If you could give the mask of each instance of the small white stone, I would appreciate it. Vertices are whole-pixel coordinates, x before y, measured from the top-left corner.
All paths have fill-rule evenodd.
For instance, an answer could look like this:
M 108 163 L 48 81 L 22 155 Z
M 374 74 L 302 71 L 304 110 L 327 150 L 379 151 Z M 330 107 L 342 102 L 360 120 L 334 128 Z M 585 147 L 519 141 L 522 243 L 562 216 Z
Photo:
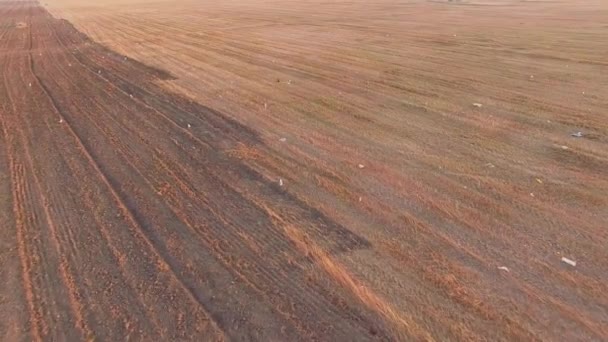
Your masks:
M 576 261 L 570 259 L 565 257 L 563 257 L 562 256 L 561 261 L 574 267 L 575 267 L 577 263 L 576 262 Z

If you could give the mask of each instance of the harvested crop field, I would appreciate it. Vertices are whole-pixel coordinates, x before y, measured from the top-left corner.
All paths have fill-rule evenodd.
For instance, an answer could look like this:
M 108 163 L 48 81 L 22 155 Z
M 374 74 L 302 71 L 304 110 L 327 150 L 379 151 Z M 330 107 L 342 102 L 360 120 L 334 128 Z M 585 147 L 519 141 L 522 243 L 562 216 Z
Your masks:
M 608 21 L 608 1 L 435 0 L 431 1 L 289 1 L 285 0 L 171 1 L 104 0 L 93 5 L 74 0 L 51 0 L 47 3 L 0 0 L 0 277 L 0 339 L 4 341 L 153 340 L 358 341 L 375 340 L 608 341 Z

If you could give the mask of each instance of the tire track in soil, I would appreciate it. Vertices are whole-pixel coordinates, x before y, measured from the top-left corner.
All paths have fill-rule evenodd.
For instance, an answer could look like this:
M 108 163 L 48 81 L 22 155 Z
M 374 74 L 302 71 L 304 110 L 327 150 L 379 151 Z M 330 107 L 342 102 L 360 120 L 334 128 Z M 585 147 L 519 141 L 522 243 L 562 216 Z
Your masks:
M 17 246 L 22 276 L 22 286 L 24 290 L 27 309 L 29 316 L 28 324 L 24 327 L 24 331 L 29 330 L 32 340 L 41 341 L 43 336 L 48 330 L 48 326 L 41 316 L 43 316 L 42 308 L 37 301 L 37 294 L 34 289 L 36 280 L 32 276 L 32 270 L 41 258 L 33 250 L 28 232 L 28 227 L 35 218 L 35 211 L 33 207 L 29 210 L 25 210 L 28 200 L 28 187 L 25 179 L 26 173 L 23 162 L 17 160 L 24 151 L 15 151 L 22 145 L 15 142 L 15 137 L 8 133 L 17 131 L 15 127 L 10 126 L 6 119 L 16 112 L 15 101 L 11 97 L 7 70 L 12 69 L 10 54 L 3 59 L 3 94 L 5 100 L 3 104 L 4 110 L 1 122 L 8 157 L 12 192 L 13 196 L 13 213 L 15 220 Z M 19 39 L 18 34 L 14 29 L 9 29 L 11 34 L 6 41 L 8 47 L 15 48 L 10 44 Z M 7 9 L 7 13 L 15 14 L 12 19 L 25 19 L 18 15 L 23 14 L 20 7 Z M 5 18 L 9 18 L 8 14 Z
M 28 37 L 14 37 L 15 46 L 26 43 L 22 53 L 3 55 L 6 88 L 14 93 L 11 113 L 2 113 L 3 134 L 9 143 L 15 209 L 22 266 L 35 340 L 57 335 L 56 327 L 63 326 L 65 334 L 76 334 L 68 324 L 79 329 L 80 339 L 96 336 L 145 336 L 145 331 L 128 331 L 131 324 L 156 331 L 163 336 L 174 336 L 185 318 L 175 303 L 197 306 L 196 312 L 210 322 L 214 336 L 220 339 L 326 338 L 333 337 L 360 340 L 389 337 L 392 329 L 355 294 L 326 279 L 332 279 L 275 224 L 264 208 L 275 205 L 280 216 L 312 238 L 331 254 L 369 247 L 367 242 L 294 198 L 224 152 L 237 143 L 260 144 L 255 134 L 223 115 L 163 92 L 150 81 L 167 76 L 98 47 L 66 23 L 56 20 L 34 4 L 24 3 L 8 15 L 28 16 Z M 149 308 L 151 298 L 137 285 L 147 278 L 178 285 L 175 302 L 165 298 L 151 304 L 165 306 L 177 316 L 168 322 L 162 320 L 163 314 Z M 115 274 L 123 286 L 116 293 L 136 296 L 127 298 L 135 310 L 112 306 L 113 299 L 101 297 L 94 277 L 101 272 L 94 267 L 108 267 L 102 274 Z M 95 209 L 93 193 L 100 194 L 99 204 L 120 213 L 114 220 Z M 51 304 L 64 293 L 72 313 L 67 314 Z M 105 258 L 93 267 L 84 263 L 94 257 L 81 249 L 91 242 L 90 252 Z M 124 224 L 132 241 L 122 242 L 112 235 Z M 49 285 L 50 269 L 56 268 L 64 285 Z M 133 259 L 157 265 L 140 275 Z M 41 279 L 31 279 L 31 264 L 41 260 Z M 194 337 L 197 328 L 191 321 L 182 338 Z M 27 234 L 43 229 L 45 238 L 28 240 Z M 115 314 L 126 326 L 120 329 L 107 320 Z M 32 91 L 26 96 L 18 92 L 28 84 Z M 192 131 L 183 126 L 185 122 L 198 125 Z M 70 180 L 83 189 L 71 190 Z M 35 137 L 46 144 L 36 147 Z M 143 247 L 144 252 L 134 251 L 136 245 Z M 62 325 L 50 312 L 57 312 Z M 261 313 L 264 318 L 256 320 L 255 313 Z M 27 96 L 34 96 L 29 106 Z
M 111 252 L 113 262 L 118 265 L 120 276 L 117 278 L 124 278 L 127 283 L 122 283 L 114 278 L 110 286 L 121 288 L 128 288 L 128 294 L 123 294 L 122 298 L 138 298 L 137 304 L 128 307 L 135 312 L 128 312 L 125 316 L 136 317 L 142 317 L 153 322 L 154 328 L 143 328 L 144 323 L 134 322 L 127 317 L 123 318 L 125 327 L 132 331 L 157 331 L 160 336 L 165 336 L 166 331 L 162 331 L 161 318 L 149 315 L 150 308 L 145 305 L 146 300 L 145 295 L 137 291 L 138 286 L 137 277 L 131 276 L 138 273 L 141 279 L 161 270 L 151 270 L 158 262 L 147 260 L 147 255 L 140 255 L 140 250 L 147 250 L 145 245 L 134 247 L 137 241 L 133 235 L 126 235 L 122 232 L 112 228 L 112 224 L 108 219 L 107 211 L 100 207 L 100 198 L 105 195 L 103 190 L 97 189 L 96 204 L 93 204 L 93 196 L 90 191 L 81 193 L 87 205 L 85 210 L 99 214 L 92 217 L 101 234 L 101 238 L 107 245 Z M 67 162 L 72 172 L 77 173 L 76 179 L 91 179 L 87 184 L 94 184 L 98 188 L 99 179 L 90 176 L 98 171 L 93 169 L 87 170 L 77 158 L 69 158 Z M 175 291 L 170 291 L 165 287 L 162 292 L 154 291 L 154 297 L 159 298 L 175 298 Z M 63 143 L 59 150 L 67 151 L 74 148 L 73 140 L 69 142 Z M 208 317 L 200 317 L 195 313 L 190 312 L 191 320 L 198 319 L 202 321 L 209 321 Z M 183 312 L 175 316 L 180 322 L 180 328 L 185 328 Z M 156 284 L 159 280 L 151 278 L 149 281 Z M 186 338 L 179 334 L 173 338 Z M 77 149 L 74 154 L 78 155 L 82 152 Z M 104 205 L 106 208 L 113 205 Z M 69 152 L 63 155 L 71 155 Z M 148 338 L 152 338 L 150 334 Z
M 115 187 L 107 177 L 100 167 L 98 162 L 91 155 L 88 147 L 84 145 L 82 138 L 73 130 L 71 124 L 63 114 L 59 108 L 56 101 L 50 93 L 48 89 L 32 69 L 32 74 L 36 80 L 36 83 L 40 86 L 51 105 L 53 110 L 58 117 L 65 122 L 65 126 L 74 139 L 78 148 L 80 153 L 89 161 L 96 173 L 109 190 L 116 204 L 133 227 L 138 231 L 143 231 L 143 228 L 129 208 L 118 194 Z M 172 267 L 155 248 L 153 244 L 143 232 L 138 238 L 143 238 L 149 248 L 157 255 L 160 268 L 164 270 L 170 270 L 174 277 L 185 291 L 191 292 L 191 288 L 184 284 Z M 193 299 L 201 306 L 199 299 L 193 296 Z
M 6 210 L 0 210 L 0 226 L 4 228 L 0 232 L 0 278 L 5 280 L 0 287 L 0 340 L 16 340 L 26 328 L 28 319 L 31 315 L 31 305 L 27 305 L 24 311 L 19 303 L 27 303 L 31 297 L 24 285 L 27 281 L 27 276 L 24 271 L 28 267 L 25 261 L 21 241 L 19 235 L 21 231 L 18 227 L 15 208 L 16 202 L 14 188 L 14 168 L 13 159 L 3 118 L 11 110 L 5 85 L 6 73 L 3 73 L 0 89 L 0 116 L 0 207 Z M 11 5 L 0 6 L 0 54 L 4 53 L 8 46 L 12 35 L 16 32 L 10 28 L 14 25 L 7 20 L 6 14 L 12 9 Z M 0 59 L 0 70 L 5 70 L 5 59 Z
M 36 171 L 31 152 L 26 142 L 23 144 L 28 165 L 31 168 L 35 187 L 39 196 L 39 200 L 43 208 L 46 225 L 50 228 L 51 236 L 54 247 L 59 255 L 59 269 L 63 283 L 68 292 L 69 298 L 69 303 L 74 316 L 75 322 L 74 322 L 80 333 L 80 339 L 93 340 L 93 333 L 88 326 L 83 316 L 83 304 L 80 298 L 82 297 L 78 290 L 78 286 L 74 278 L 74 272 L 70 270 L 70 265 L 76 262 L 74 256 L 74 243 L 68 238 L 61 239 L 59 231 L 51 215 L 51 202 L 57 203 L 61 201 L 50 201 L 45 194 L 45 190 Z M 52 102 L 50 96 L 34 72 L 34 64 L 32 53 L 33 46 L 32 29 L 32 8 L 30 8 L 30 14 L 28 22 L 28 50 L 30 51 L 27 56 L 28 71 L 33 77 L 36 86 L 42 88 L 48 99 Z M 65 248 L 71 249 L 71 252 L 66 253 Z M 47 193 L 52 196 L 52 192 Z M 68 224 L 71 223 L 66 219 Z

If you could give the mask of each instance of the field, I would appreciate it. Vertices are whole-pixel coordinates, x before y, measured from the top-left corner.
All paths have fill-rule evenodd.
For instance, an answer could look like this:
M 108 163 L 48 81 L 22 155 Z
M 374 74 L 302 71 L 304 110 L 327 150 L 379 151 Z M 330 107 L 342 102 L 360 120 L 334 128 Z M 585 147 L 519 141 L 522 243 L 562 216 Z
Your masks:
M 608 1 L 462 0 L 458 1 L 352 0 L 102 1 L 92 5 L 78 0 L 0 1 L 0 277 L 0 341 L 121 341 L 125 340 L 390 341 L 608 341 Z

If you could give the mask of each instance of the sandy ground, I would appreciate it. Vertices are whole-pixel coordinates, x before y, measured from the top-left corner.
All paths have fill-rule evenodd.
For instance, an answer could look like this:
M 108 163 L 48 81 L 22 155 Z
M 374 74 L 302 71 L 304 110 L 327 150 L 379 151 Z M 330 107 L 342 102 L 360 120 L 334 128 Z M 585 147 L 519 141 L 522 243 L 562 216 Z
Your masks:
M 601 1 L 263 1 L 259 0 L 152 2 L 105 1 L 94 6 L 63 0 L 42 3 L 57 18 L 64 18 L 102 47 L 37 7 L 20 2 L 2 2 L 0 58 L 4 74 L 0 171 L 4 195 L 0 198 L 2 226 L 17 228 L 2 231 L 2 274 L 12 281 L 0 288 L 0 305 L 6 317 L 0 331 L 6 339 L 63 337 L 88 338 L 207 338 L 247 340 L 321 339 L 456 340 L 604 340 L 608 338 L 608 230 L 608 99 L 608 3 Z M 576 267 L 562 262 L 563 257 L 576 261 Z

